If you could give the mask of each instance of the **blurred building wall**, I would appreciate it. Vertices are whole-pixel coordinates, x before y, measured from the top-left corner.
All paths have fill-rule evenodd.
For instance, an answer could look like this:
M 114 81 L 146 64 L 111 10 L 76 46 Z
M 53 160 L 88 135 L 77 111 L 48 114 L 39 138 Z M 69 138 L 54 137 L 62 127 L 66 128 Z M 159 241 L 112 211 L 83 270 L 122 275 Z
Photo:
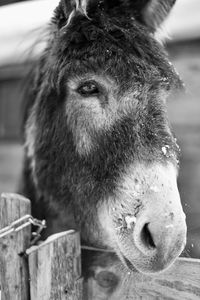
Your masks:
M 29 64 L 25 64 L 23 65 L 12 65 L 8 66 L 0 67 L 0 140 L 4 139 L 6 140 L 14 139 L 12 140 L 20 139 L 20 132 L 22 116 L 22 103 L 25 81 L 25 79 L 29 69 Z
M 24 0 L 1 0 L 0 2 L 0 6 L 1 6 L 14 3 L 22 1 L 26 1 Z

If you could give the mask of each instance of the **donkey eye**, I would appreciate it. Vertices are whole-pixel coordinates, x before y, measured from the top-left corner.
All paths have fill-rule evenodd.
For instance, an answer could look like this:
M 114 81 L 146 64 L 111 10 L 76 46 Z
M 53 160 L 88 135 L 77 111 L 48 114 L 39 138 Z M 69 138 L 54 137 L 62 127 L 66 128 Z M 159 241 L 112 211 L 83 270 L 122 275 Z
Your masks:
M 98 95 L 99 93 L 100 92 L 98 87 L 96 83 L 94 82 L 88 81 L 90 82 L 86 82 L 81 85 L 77 90 L 80 95 L 86 97 L 92 96 L 94 95 Z

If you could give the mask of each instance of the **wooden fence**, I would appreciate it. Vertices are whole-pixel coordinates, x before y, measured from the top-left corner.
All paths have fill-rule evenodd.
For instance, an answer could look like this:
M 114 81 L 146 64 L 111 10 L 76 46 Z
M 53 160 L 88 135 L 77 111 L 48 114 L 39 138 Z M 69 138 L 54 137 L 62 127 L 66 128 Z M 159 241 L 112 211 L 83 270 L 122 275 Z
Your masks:
M 160 299 L 195 300 L 200 299 L 200 260 L 194 259 L 179 258 L 170 269 L 164 272 L 153 276 L 149 276 L 136 272 L 129 272 L 122 267 L 119 261 L 105 266 L 96 266 L 89 278 L 85 279 L 81 278 L 81 251 L 79 234 L 72 230 L 53 235 L 37 246 L 30 246 L 31 234 L 31 228 L 25 224 L 18 227 L 19 231 L 13 231 L 8 225 L 22 217 L 31 215 L 30 201 L 21 196 L 14 194 L 3 194 L 1 198 L 0 207 L 0 228 L 6 228 L 9 234 L 1 237 L 0 244 L 0 268 L 1 290 L 1 300 L 76 300 L 80 299 L 89 300 L 101 300 Z

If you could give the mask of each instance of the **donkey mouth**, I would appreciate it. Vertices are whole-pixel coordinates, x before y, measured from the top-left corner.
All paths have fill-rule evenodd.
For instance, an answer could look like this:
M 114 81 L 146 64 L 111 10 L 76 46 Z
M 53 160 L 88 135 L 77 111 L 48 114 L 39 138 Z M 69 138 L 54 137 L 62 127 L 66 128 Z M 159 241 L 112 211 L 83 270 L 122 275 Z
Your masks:
M 122 260 L 125 264 L 127 268 L 128 266 L 128 269 L 134 272 L 137 271 L 137 270 L 131 262 L 121 253 L 122 259 Z

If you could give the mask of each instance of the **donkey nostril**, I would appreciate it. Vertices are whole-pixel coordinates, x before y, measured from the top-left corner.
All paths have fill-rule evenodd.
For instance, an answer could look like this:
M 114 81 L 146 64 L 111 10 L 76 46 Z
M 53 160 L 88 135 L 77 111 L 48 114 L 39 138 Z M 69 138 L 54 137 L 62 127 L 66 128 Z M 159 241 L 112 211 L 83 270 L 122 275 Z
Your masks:
M 141 239 L 144 245 L 148 248 L 156 248 L 152 235 L 148 227 L 148 223 L 146 223 L 143 228 L 141 232 Z

